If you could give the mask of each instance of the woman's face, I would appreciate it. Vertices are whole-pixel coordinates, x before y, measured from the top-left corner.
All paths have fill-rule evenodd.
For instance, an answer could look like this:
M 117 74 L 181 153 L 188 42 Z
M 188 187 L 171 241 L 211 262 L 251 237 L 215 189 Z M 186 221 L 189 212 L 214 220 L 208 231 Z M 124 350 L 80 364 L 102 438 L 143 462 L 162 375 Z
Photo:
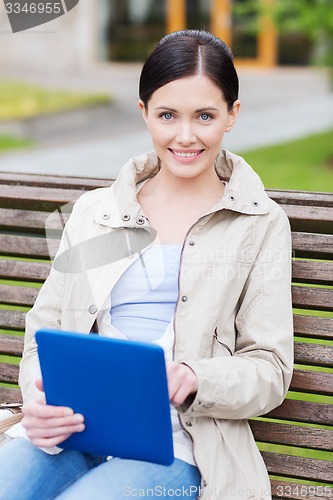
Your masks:
M 225 132 L 231 130 L 236 120 L 240 105 L 238 100 L 234 104 L 233 109 L 229 111 L 220 88 L 207 77 L 199 74 L 173 81 L 161 87 L 153 93 L 146 109 L 142 101 L 138 102 L 152 137 L 153 142 L 162 167 L 177 177 L 192 178 L 206 174 L 214 168 L 214 161 L 221 147 L 222 140 Z

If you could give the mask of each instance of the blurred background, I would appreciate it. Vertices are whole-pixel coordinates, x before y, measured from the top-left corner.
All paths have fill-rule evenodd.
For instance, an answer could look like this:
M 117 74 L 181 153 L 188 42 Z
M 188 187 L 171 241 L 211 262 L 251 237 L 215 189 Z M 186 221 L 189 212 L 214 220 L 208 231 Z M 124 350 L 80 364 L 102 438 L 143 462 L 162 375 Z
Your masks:
M 44 173 L 79 176 L 114 178 L 126 159 L 151 149 L 152 145 L 137 105 L 139 76 L 142 63 L 155 43 L 166 33 L 185 28 L 206 29 L 223 39 L 232 48 L 240 80 L 241 112 L 237 126 L 226 136 L 224 147 L 244 156 L 261 176 L 266 187 L 326 191 L 333 191 L 333 12 L 331 0 L 221 0 L 80 0 L 77 6 L 65 15 L 38 27 L 12 34 L 4 3 L 0 2 L 0 171 Z

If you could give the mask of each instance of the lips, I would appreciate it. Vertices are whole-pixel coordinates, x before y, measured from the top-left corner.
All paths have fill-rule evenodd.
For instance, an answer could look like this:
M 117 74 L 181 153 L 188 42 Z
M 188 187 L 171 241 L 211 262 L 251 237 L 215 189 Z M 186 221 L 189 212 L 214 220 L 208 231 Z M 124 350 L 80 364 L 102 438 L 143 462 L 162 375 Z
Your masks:
M 178 158 L 183 159 L 193 159 L 200 155 L 203 151 L 202 149 L 200 150 L 179 150 L 169 149 L 172 153 L 174 155 Z

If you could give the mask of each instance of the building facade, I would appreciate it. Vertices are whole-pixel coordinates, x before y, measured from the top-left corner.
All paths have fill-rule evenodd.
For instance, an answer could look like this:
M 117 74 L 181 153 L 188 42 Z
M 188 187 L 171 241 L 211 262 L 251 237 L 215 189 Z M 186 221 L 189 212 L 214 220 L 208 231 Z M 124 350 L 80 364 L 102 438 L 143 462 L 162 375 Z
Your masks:
M 271 18 L 266 14 L 259 19 L 254 12 L 248 11 L 245 16 L 240 15 L 238 7 L 246 6 L 247 0 L 80 0 L 77 6 L 66 14 L 48 23 L 32 29 L 12 34 L 3 2 L 0 2 L 0 65 L 6 65 L 45 68 L 52 67 L 73 68 L 88 67 L 96 63 L 112 61 L 143 61 L 152 46 L 166 33 L 185 28 L 210 30 L 225 41 L 233 50 L 237 65 L 271 67 L 284 61 L 279 59 L 279 39 Z M 260 0 L 266 5 L 275 0 Z M 297 63 L 297 59 L 288 63 Z M 288 41 L 288 52 L 291 46 Z

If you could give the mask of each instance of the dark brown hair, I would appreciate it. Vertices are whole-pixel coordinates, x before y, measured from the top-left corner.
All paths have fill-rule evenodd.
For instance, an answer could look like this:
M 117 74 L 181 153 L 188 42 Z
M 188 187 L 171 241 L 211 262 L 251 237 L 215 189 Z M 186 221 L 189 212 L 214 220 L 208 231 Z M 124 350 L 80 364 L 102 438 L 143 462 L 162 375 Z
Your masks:
M 234 102 L 238 99 L 239 86 L 238 77 L 233 62 L 232 52 L 223 41 L 208 32 L 199 30 L 183 30 L 166 35 L 157 45 L 144 64 L 140 77 L 139 88 L 139 95 L 146 108 L 150 98 L 155 91 L 164 85 L 178 79 L 198 74 L 202 74 L 210 78 L 221 90 L 229 109 L 233 107 Z

